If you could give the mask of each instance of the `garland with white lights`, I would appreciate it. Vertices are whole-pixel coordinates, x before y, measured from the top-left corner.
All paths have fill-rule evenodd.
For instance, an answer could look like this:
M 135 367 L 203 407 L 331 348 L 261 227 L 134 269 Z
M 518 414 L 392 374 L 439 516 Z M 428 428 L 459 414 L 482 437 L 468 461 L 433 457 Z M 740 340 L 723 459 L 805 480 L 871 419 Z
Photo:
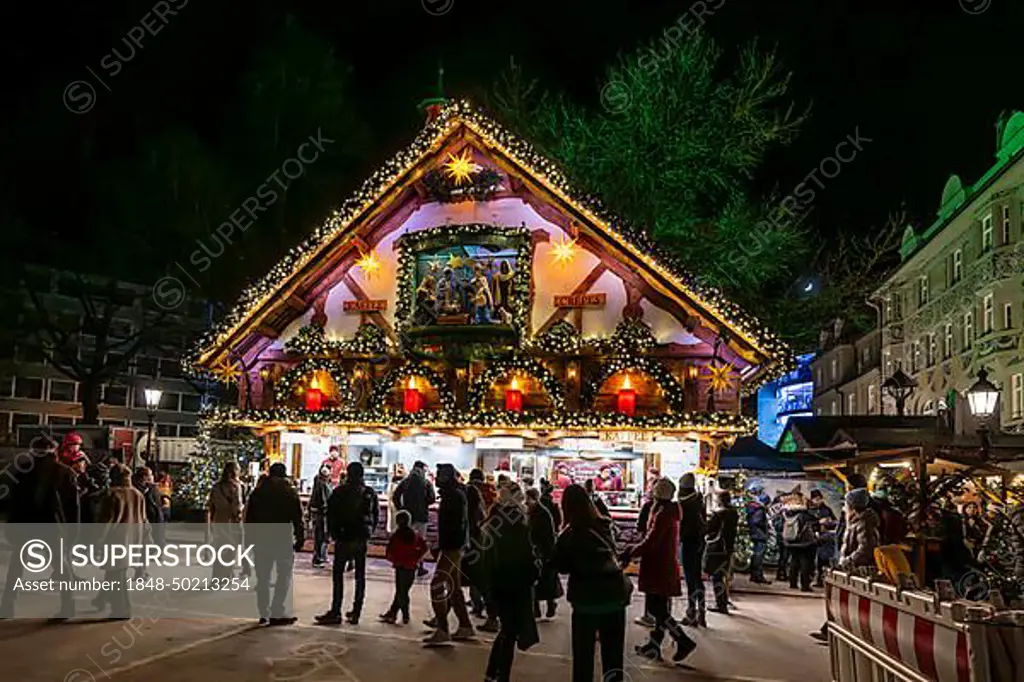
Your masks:
M 529 349 L 559 355 L 577 354 L 582 350 L 583 344 L 579 330 L 571 323 L 565 320 L 559 320 L 546 330 L 534 337 L 530 343 Z
M 630 417 L 616 412 L 581 412 L 577 411 L 519 412 L 445 409 L 412 413 L 387 409 L 355 410 L 328 409 L 316 412 L 308 412 L 291 408 L 278 408 L 270 410 L 243 410 L 236 408 L 217 408 L 207 416 L 213 426 L 283 426 L 287 428 L 311 425 L 326 425 L 357 429 L 388 428 L 419 428 L 440 430 L 485 429 L 569 430 L 576 431 L 625 430 L 630 431 L 663 430 L 745 435 L 756 431 L 756 420 L 737 414 L 720 412 L 670 413 Z
M 600 374 L 596 380 L 584 382 L 581 397 L 581 404 L 592 407 L 600 389 L 608 379 L 620 372 L 627 371 L 636 371 L 644 373 L 651 377 L 660 386 L 671 411 L 675 413 L 683 413 L 685 409 L 684 388 L 666 368 L 658 360 L 644 356 L 628 357 L 620 356 L 612 358 L 600 366 Z
M 183 362 L 186 371 L 193 371 L 194 364 L 222 343 L 249 315 L 277 295 L 279 287 L 298 270 L 320 254 L 321 250 L 402 181 L 424 157 L 439 150 L 461 123 L 477 134 L 491 146 L 517 164 L 545 187 L 619 242 L 638 260 L 669 280 L 713 314 L 725 321 L 745 339 L 766 355 L 769 367 L 761 378 L 767 380 L 788 371 L 794 364 L 790 348 L 769 330 L 722 295 L 718 289 L 701 284 L 683 268 L 679 260 L 655 243 L 647 232 L 611 215 L 596 196 L 584 194 L 573 188 L 555 163 L 538 153 L 531 144 L 508 131 L 464 100 L 442 106 L 437 116 L 427 124 L 413 142 L 370 176 L 352 196 L 304 241 L 292 250 L 260 280 L 243 291 L 235 307 L 218 323 L 200 338 Z
M 493 169 L 484 167 L 472 174 L 467 184 L 460 185 L 452 178 L 448 176 L 440 169 L 432 169 L 425 174 L 422 181 L 429 198 L 438 202 L 447 203 L 462 201 L 488 201 L 500 187 L 501 175 Z
M 641 320 L 627 318 L 621 320 L 617 325 L 615 330 L 610 338 L 594 340 L 591 344 L 600 352 L 616 355 L 646 354 L 656 347 L 657 342 L 653 332 L 649 326 Z
M 522 355 L 516 355 L 506 359 L 496 359 L 489 362 L 484 370 L 476 380 L 469 392 L 467 403 L 471 408 L 484 409 L 488 394 L 494 382 L 511 374 L 520 374 L 532 376 L 541 382 L 555 410 L 564 410 L 565 404 L 564 387 L 554 375 L 540 362 L 528 356 Z
M 311 374 L 318 371 L 324 371 L 329 374 L 338 392 L 338 398 L 343 405 L 353 405 L 355 401 L 355 395 L 344 368 L 340 362 L 329 359 L 312 357 L 306 359 L 286 372 L 276 383 L 275 398 L 275 404 L 281 405 L 285 404 L 296 395 L 296 390 L 299 386 L 301 381 L 307 378 Z
M 407 339 L 409 329 L 415 326 L 412 319 L 415 305 L 416 272 L 416 256 L 422 252 L 460 245 L 514 246 L 517 250 L 515 270 L 512 281 L 511 307 L 512 311 L 512 325 L 521 339 L 528 325 L 530 302 L 530 283 L 532 256 L 532 243 L 529 230 L 525 227 L 510 227 L 476 223 L 439 226 L 405 234 L 396 240 L 394 248 L 398 251 L 397 270 L 397 296 L 395 316 L 396 331 L 401 339 Z
M 320 326 L 311 324 L 301 327 L 294 336 L 284 343 L 284 349 L 288 353 L 309 357 L 330 357 L 339 354 L 380 354 L 388 352 L 388 340 L 385 332 L 373 322 L 363 322 L 358 327 L 352 338 L 332 341 L 327 339 L 325 330 Z
M 449 386 L 443 375 L 427 365 L 416 362 L 408 362 L 403 365 L 390 370 L 376 386 L 370 400 L 370 411 L 376 411 L 387 412 L 386 406 L 389 395 L 397 384 L 411 378 L 421 378 L 435 388 L 442 406 L 442 410 L 455 410 L 455 393 Z

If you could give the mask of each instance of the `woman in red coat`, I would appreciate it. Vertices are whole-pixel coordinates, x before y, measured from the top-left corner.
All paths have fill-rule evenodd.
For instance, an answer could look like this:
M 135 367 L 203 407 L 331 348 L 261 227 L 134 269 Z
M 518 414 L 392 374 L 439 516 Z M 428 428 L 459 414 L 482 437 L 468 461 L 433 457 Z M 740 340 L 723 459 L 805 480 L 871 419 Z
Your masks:
M 645 535 L 641 542 L 629 550 L 627 558 L 640 557 L 639 590 L 646 594 L 649 613 L 656 623 L 648 641 L 635 647 L 636 653 L 653 660 L 661 660 L 661 646 L 666 630 L 676 642 L 676 651 L 672 660 L 677 663 L 683 661 L 696 647 L 696 643 L 686 635 L 681 626 L 671 615 L 671 598 L 682 594 L 681 585 L 681 571 L 676 549 L 679 544 L 679 525 L 681 514 L 680 506 L 672 500 L 675 493 L 675 485 L 669 478 L 660 478 L 652 488 L 653 504 Z

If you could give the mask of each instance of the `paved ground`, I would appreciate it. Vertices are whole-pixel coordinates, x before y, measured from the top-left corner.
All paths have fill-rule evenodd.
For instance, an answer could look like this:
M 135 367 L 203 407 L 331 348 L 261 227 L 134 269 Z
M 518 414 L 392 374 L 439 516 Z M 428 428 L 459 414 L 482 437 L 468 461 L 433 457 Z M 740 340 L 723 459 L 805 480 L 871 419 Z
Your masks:
M 441 650 L 424 650 L 418 645 L 429 600 L 425 581 L 419 581 L 413 592 L 413 625 L 388 627 L 375 619 L 391 600 L 390 575 L 382 563 L 373 562 L 363 620 L 357 627 L 324 628 L 311 625 L 311 616 L 323 610 L 330 593 L 329 572 L 297 568 L 295 607 L 301 622 L 290 628 L 259 628 L 246 621 L 169 619 L 132 626 L 123 622 L 75 622 L 54 626 L 35 621 L 0 622 L 0 665 L 5 680 L 71 682 L 207 682 L 234 682 L 266 680 L 270 682 L 316 682 L 329 680 L 409 682 L 434 679 L 482 680 L 489 646 L 488 636 L 480 635 L 479 641 Z M 709 628 L 693 633 L 700 646 L 683 669 L 633 660 L 626 664 L 630 682 L 669 680 L 812 681 L 827 679 L 827 650 L 806 635 L 823 621 L 822 600 L 772 594 L 736 594 L 737 612 L 729 617 L 709 613 Z M 553 621 L 540 623 L 542 644 L 517 655 L 514 679 L 569 679 L 569 612 L 564 604 Z M 644 631 L 631 624 L 627 637 L 627 650 L 642 639 Z M 639 613 L 640 595 L 630 609 L 630 619 Z

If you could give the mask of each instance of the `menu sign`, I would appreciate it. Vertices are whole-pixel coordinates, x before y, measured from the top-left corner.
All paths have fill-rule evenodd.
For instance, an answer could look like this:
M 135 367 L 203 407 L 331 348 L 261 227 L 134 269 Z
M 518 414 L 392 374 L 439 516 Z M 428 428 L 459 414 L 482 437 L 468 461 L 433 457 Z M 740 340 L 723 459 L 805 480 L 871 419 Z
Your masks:
M 602 308 L 606 305 L 607 293 L 590 293 L 580 294 L 554 295 L 554 306 L 558 308 Z
M 362 299 L 360 300 L 347 300 L 343 302 L 343 308 L 344 312 L 360 312 L 358 313 L 386 311 L 387 307 L 387 300 L 375 299 Z

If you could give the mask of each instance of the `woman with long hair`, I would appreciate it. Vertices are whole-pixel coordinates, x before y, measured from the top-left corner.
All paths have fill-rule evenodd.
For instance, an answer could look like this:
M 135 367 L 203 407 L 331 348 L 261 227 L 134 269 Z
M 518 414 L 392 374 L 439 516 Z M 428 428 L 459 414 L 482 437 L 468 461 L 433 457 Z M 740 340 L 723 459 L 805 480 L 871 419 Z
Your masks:
M 572 607 L 572 630 L 573 682 L 593 682 L 595 639 L 600 638 L 603 682 L 622 682 L 627 607 L 631 598 L 632 586 L 617 560 L 610 519 L 599 513 L 586 490 L 576 483 L 565 488 L 562 499 L 564 527 L 556 542 L 553 561 L 559 572 L 568 575 L 567 598 Z

